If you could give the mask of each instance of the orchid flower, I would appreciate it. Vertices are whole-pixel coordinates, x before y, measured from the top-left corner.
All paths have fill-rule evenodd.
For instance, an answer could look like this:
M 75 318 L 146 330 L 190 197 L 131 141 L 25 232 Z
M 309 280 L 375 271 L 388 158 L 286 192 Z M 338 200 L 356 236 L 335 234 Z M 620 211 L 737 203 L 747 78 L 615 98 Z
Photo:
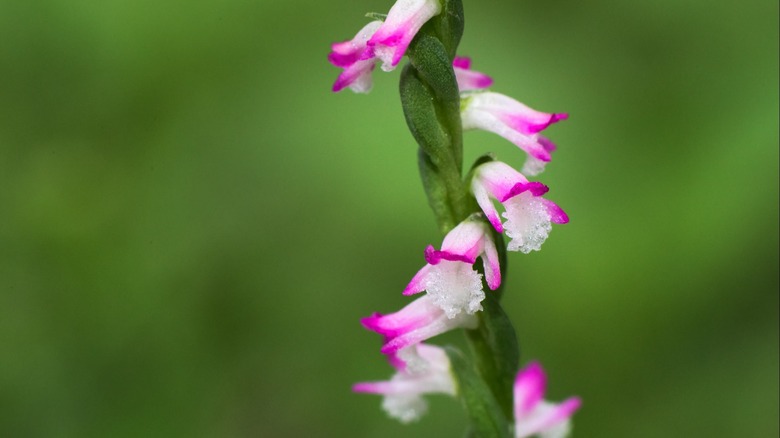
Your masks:
M 459 89 L 461 92 L 488 88 L 492 85 L 493 81 L 491 77 L 483 73 L 475 71 L 470 69 L 471 63 L 471 59 L 467 57 L 455 57 L 453 64 L 454 71 Z
M 514 385 L 514 404 L 515 438 L 527 438 L 536 435 L 542 438 L 564 438 L 570 430 L 570 418 L 581 405 L 580 397 L 572 397 L 559 404 L 554 404 L 543 400 L 546 387 L 546 374 L 539 363 L 533 362 L 517 374 Z
M 556 149 L 554 144 L 538 134 L 551 124 L 569 118 L 567 113 L 545 113 L 536 111 L 517 101 L 502 94 L 490 92 L 484 92 L 463 96 L 461 104 L 461 112 L 463 129 L 481 129 L 495 133 L 505 138 L 513 143 L 528 154 L 528 158 L 522 172 L 528 175 L 535 175 L 543 171 L 546 162 L 551 161 L 551 152 Z
M 389 356 L 390 362 L 396 369 L 394 376 L 388 381 L 358 383 L 353 386 L 354 392 L 380 394 L 384 396 L 382 404 L 383 409 L 392 417 L 397 419 L 403 423 L 408 423 L 418 419 L 427 412 L 428 405 L 422 394 L 442 393 L 454 396 L 456 392 L 455 383 L 451 374 L 449 358 L 442 348 L 421 343 L 405 349 L 398 353 Z
M 372 49 L 367 53 L 363 55 L 366 59 L 376 57 L 382 61 L 382 70 L 392 72 L 403 57 L 409 45 L 422 26 L 430 19 L 440 13 L 442 8 L 439 0 L 398 0 L 390 10 L 384 22 L 369 40 L 367 45 Z
M 461 313 L 452 317 L 445 314 L 441 307 L 434 303 L 432 297 L 425 295 L 412 302 L 399 311 L 391 314 L 384 315 L 376 312 L 371 316 L 360 320 L 364 327 L 383 335 L 385 342 L 380 351 L 385 354 L 392 354 L 438 335 L 457 328 L 476 328 L 478 324 L 478 316 L 467 313 Z
M 332 90 L 337 92 L 347 87 L 357 93 L 368 93 L 372 87 L 372 79 L 371 74 L 375 66 L 375 58 L 369 55 L 364 60 L 364 56 L 370 52 L 367 43 L 381 25 L 382 21 L 373 21 L 362 28 L 352 40 L 336 43 L 331 46 L 332 51 L 328 56 L 328 60 L 333 65 L 344 69 L 334 84 Z
M 453 229 L 445 236 L 440 251 L 429 245 L 425 251 L 425 258 L 428 263 L 414 276 L 404 291 L 404 295 L 410 295 L 426 291 L 431 300 L 444 311 L 449 319 L 463 312 L 472 314 L 482 309 L 480 302 L 486 297 L 482 289 L 481 275 L 472 268 L 478 257 L 482 257 L 486 281 L 491 290 L 498 288 L 501 282 L 501 276 L 497 251 L 488 226 L 482 219 L 468 218 Z
M 549 190 L 547 186 L 538 182 L 530 182 L 521 174 L 505 163 L 497 161 L 491 161 L 476 167 L 471 185 L 471 190 L 485 215 L 497 232 L 501 233 L 506 229 L 507 235 L 512 239 L 508 245 L 508 250 L 526 253 L 539 250 L 552 229 L 551 223 L 564 224 L 569 221 L 568 216 L 557 204 L 541 197 Z M 502 216 L 507 220 L 503 224 L 490 197 L 497 200 L 506 208 Z

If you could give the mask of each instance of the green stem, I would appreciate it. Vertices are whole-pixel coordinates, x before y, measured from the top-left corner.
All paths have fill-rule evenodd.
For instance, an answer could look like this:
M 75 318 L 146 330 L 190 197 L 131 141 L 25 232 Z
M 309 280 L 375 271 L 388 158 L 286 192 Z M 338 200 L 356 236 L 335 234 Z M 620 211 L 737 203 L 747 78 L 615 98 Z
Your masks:
M 401 75 L 400 92 L 406 120 L 411 132 L 420 146 L 419 163 L 421 175 L 429 202 L 436 215 L 441 232 L 446 233 L 470 214 L 469 195 L 462 179 L 462 131 L 460 115 L 460 96 L 452 65 L 452 60 L 438 38 L 425 32 L 424 28 L 407 51 L 412 62 L 405 67 Z

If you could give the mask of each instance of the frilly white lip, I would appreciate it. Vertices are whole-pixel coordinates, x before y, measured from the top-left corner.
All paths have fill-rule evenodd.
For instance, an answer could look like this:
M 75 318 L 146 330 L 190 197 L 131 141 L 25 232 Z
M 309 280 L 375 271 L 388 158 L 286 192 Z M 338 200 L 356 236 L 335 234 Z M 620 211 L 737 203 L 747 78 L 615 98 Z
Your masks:
M 445 236 L 440 251 L 430 246 L 425 250 L 426 265 L 418 271 L 404 290 L 404 295 L 411 295 L 425 291 L 450 319 L 462 312 L 473 314 L 481 309 L 481 302 L 485 296 L 482 286 L 481 277 L 472 267 L 477 258 L 482 258 L 486 282 L 491 290 L 497 289 L 502 281 L 497 250 L 488 226 L 482 218 L 468 218 L 453 229 Z

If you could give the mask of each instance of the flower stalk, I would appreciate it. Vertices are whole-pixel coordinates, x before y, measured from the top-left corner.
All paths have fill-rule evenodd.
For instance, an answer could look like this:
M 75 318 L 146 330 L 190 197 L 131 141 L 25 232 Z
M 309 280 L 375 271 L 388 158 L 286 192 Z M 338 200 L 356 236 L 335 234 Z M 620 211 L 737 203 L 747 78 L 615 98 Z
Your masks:
M 541 172 L 556 147 L 538 133 L 551 124 L 567 117 L 564 113 L 541 113 L 503 95 L 484 90 L 494 83 L 491 77 L 470 69 L 470 59 L 456 56 L 464 25 L 462 0 L 398 0 L 386 15 L 369 14 L 375 21 L 365 26 L 352 40 L 334 44 L 328 61 L 343 70 L 332 90 L 348 88 L 362 94 L 371 89 L 371 75 L 378 63 L 384 71 L 392 71 L 406 55 L 409 60 L 401 72 L 399 90 L 406 123 L 419 148 L 417 153 L 420 176 L 430 206 L 444 238 L 439 250 L 430 245 L 425 251 L 426 265 L 412 278 L 403 295 L 425 294 L 392 315 L 376 313 L 362 320 L 363 326 L 383 336 L 382 352 L 397 370 L 391 381 L 357 384 L 354 391 L 382 394 L 387 413 L 405 422 L 417 419 L 427 407 L 420 395 L 438 391 L 459 397 L 470 418 L 470 437 L 524 437 L 539 433 L 547 437 L 561 437 L 568 429 L 568 418 L 579 406 L 579 398 L 551 411 L 550 404 L 539 400 L 545 377 L 538 363 L 519 374 L 519 346 L 513 326 L 499 303 L 506 280 L 507 248 L 502 234 L 505 230 L 511 239 L 507 249 L 526 253 L 540 248 L 551 228 L 551 223 L 568 223 L 568 216 L 556 204 L 541 197 L 548 189 L 544 184 L 528 181 L 527 177 L 490 156 L 480 157 L 463 178 L 463 129 L 486 129 L 507 138 L 529 154 L 525 175 Z M 454 329 L 464 329 L 469 349 L 468 355 L 451 346 L 442 349 L 422 343 L 435 336 Z M 492 199 L 499 201 L 506 210 L 501 220 Z
M 410 64 L 403 70 L 400 87 L 402 104 L 408 126 L 420 147 L 418 156 L 420 172 L 429 202 L 435 213 L 440 230 L 445 234 L 479 208 L 462 177 L 463 150 L 460 93 L 453 65 L 463 26 L 462 4 L 460 0 L 447 0 L 442 14 L 425 25 L 409 49 Z M 506 423 L 511 416 L 512 408 L 511 382 L 518 366 L 519 356 L 516 336 L 510 321 L 498 303 L 500 287 L 494 296 L 491 292 L 483 303 L 485 311 L 479 313 L 479 326 L 474 330 L 467 330 L 467 338 L 480 377 L 489 391 L 491 399 L 485 400 L 486 394 L 466 404 L 467 409 L 480 411 L 495 418 L 488 423 L 495 425 Z M 501 235 L 493 234 L 500 242 L 497 246 L 502 258 L 506 258 Z M 500 409 L 484 409 L 486 401 Z M 501 270 L 505 271 L 506 263 L 500 263 Z M 445 41 L 450 45 L 450 51 L 445 46 Z M 451 31 L 443 34 L 436 31 Z M 478 408 L 475 403 L 484 404 Z

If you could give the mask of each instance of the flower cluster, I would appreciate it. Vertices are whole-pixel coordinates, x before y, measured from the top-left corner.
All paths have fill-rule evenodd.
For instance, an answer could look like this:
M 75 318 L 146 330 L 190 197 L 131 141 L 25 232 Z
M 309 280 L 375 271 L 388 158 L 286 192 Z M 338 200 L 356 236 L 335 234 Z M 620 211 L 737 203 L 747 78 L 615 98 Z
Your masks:
M 536 111 L 509 97 L 485 90 L 492 85 L 493 80 L 485 74 L 471 70 L 470 58 L 456 57 L 453 63 L 456 78 L 461 94 L 461 116 L 464 129 L 479 128 L 498 134 L 515 144 L 528 154 L 522 173 L 499 161 L 489 161 L 474 169 L 471 190 L 481 209 L 498 234 L 505 231 L 511 240 L 507 249 L 526 253 L 539 250 L 551 230 L 551 223 L 564 224 L 569 221 L 568 216 L 557 204 L 541 197 L 550 189 L 540 182 L 529 182 L 525 175 L 534 176 L 542 171 L 546 162 L 550 161 L 555 144 L 538 134 L 553 123 L 568 118 L 567 113 L 544 113 Z M 505 210 L 502 215 L 507 221 L 502 222 L 494 205 L 492 199 L 501 203 Z
M 541 113 L 509 97 L 487 90 L 494 82 L 490 76 L 471 69 L 471 59 L 463 57 L 454 57 L 452 68 L 461 98 L 460 113 L 463 129 L 481 129 L 498 134 L 513 143 L 528 155 L 521 173 L 501 161 L 485 158 L 469 174 L 471 179 L 464 182 L 480 209 L 466 218 L 447 233 L 438 250 L 430 244 L 424 251 L 425 265 L 413 276 L 402 294 L 407 296 L 425 293 L 395 313 L 385 314 L 376 313 L 361 320 L 364 327 L 381 335 L 383 340 L 381 351 L 397 372 L 389 381 L 360 383 L 352 387 L 355 392 L 380 394 L 384 396 L 383 407 L 391 416 L 405 423 L 417 419 L 428 409 L 423 394 L 443 393 L 455 396 L 458 391 L 447 352 L 424 341 L 454 329 L 476 329 L 480 323 L 478 313 L 486 296 L 483 284 L 492 291 L 501 287 L 502 278 L 496 235 L 505 233 L 510 240 L 505 249 L 525 253 L 539 250 L 555 224 L 565 224 L 570 219 L 558 205 L 544 197 L 549 189 L 542 183 L 529 181 L 527 177 L 537 175 L 550 160 L 556 146 L 540 133 L 552 124 L 567 118 L 567 113 Z M 371 91 L 372 73 L 379 62 L 383 71 L 395 70 L 415 36 L 425 23 L 443 12 L 441 0 L 397 0 L 384 19 L 368 23 L 350 40 L 333 44 L 328 58 L 331 64 L 343 70 L 332 87 L 334 92 L 347 88 L 359 93 Z M 529 437 L 539 434 L 547 438 L 563 437 L 569 428 L 569 418 L 580 405 L 579 398 L 572 398 L 558 405 L 544 401 L 545 375 L 540 365 L 534 362 L 518 373 L 514 387 L 515 437 Z M 496 202 L 505 210 L 499 215 Z M 481 259 L 481 272 L 475 267 Z
M 453 67 L 462 97 L 461 112 L 463 129 L 481 129 L 495 133 L 507 139 L 529 155 L 522 170 L 526 175 L 533 176 L 541 173 L 556 147 L 554 143 L 539 133 L 552 124 L 569 118 L 567 113 L 546 113 L 535 110 L 505 95 L 484 90 L 490 87 L 494 81 L 489 76 L 471 69 L 471 59 L 464 57 L 455 57 Z M 401 60 L 415 35 L 426 21 L 441 12 L 441 6 L 438 0 L 399 0 L 389 12 L 385 21 L 374 21 L 366 25 L 350 40 L 333 44 L 328 59 L 335 66 L 343 69 L 333 86 L 334 93 L 348 87 L 358 93 L 368 93 L 372 87 L 371 75 L 377 61 L 381 61 L 383 71 L 392 71 Z

